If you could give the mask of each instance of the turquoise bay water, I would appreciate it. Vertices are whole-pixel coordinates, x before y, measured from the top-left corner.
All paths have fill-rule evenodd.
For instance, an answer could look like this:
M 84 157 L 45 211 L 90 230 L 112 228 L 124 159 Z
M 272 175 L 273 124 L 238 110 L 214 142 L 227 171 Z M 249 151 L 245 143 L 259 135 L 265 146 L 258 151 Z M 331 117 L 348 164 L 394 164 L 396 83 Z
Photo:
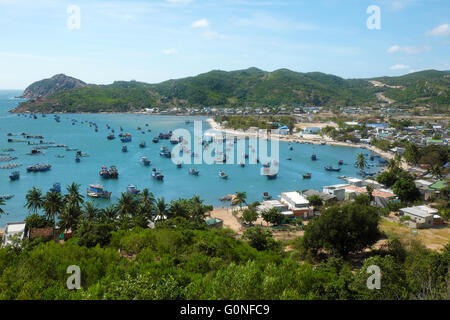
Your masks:
M 129 184 L 135 184 L 139 189 L 148 188 L 157 196 L 170 200 L 199 194 L 206 203 L 216 206 L 225 206 L 217 199 L 238 191 L 246 191 L 249 201 L 261 201 L 261 194 L 266 191 L 275 197 L 284 191 L 311 189 L 321 190 L 321 186 L 342 183 L 338 176 L 357 176 L 357 170 L 353 165 L 357 154 L 362 151 L 371 155 L 370 151 L 354 148 L 301 144 L 292 144 L 294 150 L 289 150 L 290 145 L 286 142 L 280 142 L 280 167 L 278 179 L 270 180 L 260 174 L 261 165 L 248 165 L 244 166 L 220 164 L 208 165 L 185 165 L 179 170 L 172 161 L 159 155 L 161 146 L 173 147 L 168 140 L 162 140 L 156 144 L 152 143 L 152 138 L 162 132 L 181 128 L 188 129 L 193 137 L 193 124 L 185 124 L 185 120 L 203 120 L 203 130 L 210 129 L 205 118 L 197 117 L 156 116 L 128 114 L 62 114 L 60 123 L 55 121 L 53 115 L 39 116 L 35 119 L 8 113 L 13 108 L 20 102 L 15 96 L 20 95 L 20 91 L 0 91 L 0 149 L 9 148 L 16 149 L 9 155 L 19 158 L 9 162 L 0 162 L 0 167 L 9 163 L 22 163 L 21 167 L 14 169 L 0 169 L 0 195 L 11 194 L 16 195 L 5 203 L 4 209 L 9 215 L 1 217 L 0 226 L 4 226 L 6 222 L 23 220 L 28 214 L 24 206 L 26 192 L 34 186 L 41 188 L 44 192 L 48 191 L 55 182 L 60 182 L 64 193 L 67 185 L 74 181 L 80 184 L 84 195 L 89 184 L 100 183 L 113 194 L 111 200 L 94 200 L 100 206 L 104 206 L 115 201 Z M 34 146 L 19 142 L 7 143 L 8 138 L 24 140 L 22 132 L 32 135 L 43 135 L 44 141 L 67 145 L 73 149 L 78 149 L 90 156 L 81 158 L 80 164 L 75 162 L 75 151 L 68 151 L 64 148 L 48 148 L 43 155 L 27 155 Z M 100 178 L 99 171 L 103 165 L 109 166 L 116 165 L 120 174 L 118 180 L 104 180 Z M 133 141 L 126 144 L 129 151 L 125 153 L 121 152 L 122 143 L 118 136 L 120 127 L 133 135 Z M 48 163 L 53 166 L 49 172 L 27 173 L 26 167 L 38 163 Z M 163 183 L 150 178 L 152 168 L 157 168 L 165 175 Z M 326 172 L 323 166 L 330 165 L 337 168 L 339 159 L 344 161 L 341 172 Z M 150 167 L 143 167 L 139 161 L 141 156 L 146 156 L 153 162 Z M 9 181 L 9 174 L 17 169 L 21 174 L 19 181 Z M 115 132 L 117 139 L 110 141 L 105 138 L 111 132 L 106 128 L 107 123 Z M 188 174 L 189 166 L 200 170 L 200 175 L 196 177 Z M 221 179 L 217 176 L 220 169 L 229 175 L 228 180 Z M 312 172 L 312 180 L 303 180 L 302 173 Z M 88 122 L 97 123 L 98 132 L 94 132 L 94 127 L 89 127 Z M 310 158 L 314 151 L 320 160 L 313 162 Z M 147 146 L 144 150 L 138 147 L 142 140 L 146 141 Z M 71 119 L 77 119 L 77 123 L 73 126 Z M 54 155 L 64 155 L 64 158 L 58 158 Z M 7 137 L 10 132 L 17 136 Z M 38 138 L 27 141 L 38 142 Z M 137 127 L 143 128 L 138 132 Z M 150 128 L 153 132 L 146 132 Z

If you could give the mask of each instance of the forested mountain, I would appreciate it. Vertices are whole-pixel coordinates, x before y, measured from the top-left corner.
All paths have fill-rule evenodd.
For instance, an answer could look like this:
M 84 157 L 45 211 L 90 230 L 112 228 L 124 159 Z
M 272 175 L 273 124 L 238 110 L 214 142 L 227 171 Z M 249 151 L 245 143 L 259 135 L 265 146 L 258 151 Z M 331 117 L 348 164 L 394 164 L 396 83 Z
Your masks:
M 443 106 L 448 105 L 450 100 L 450 75 L 446 72 L 432 70 L 419 72 L 397 77 L 385 77 L 370 79 L 344 79 L 336 76 L 318 72 L 300 73 L 285 69 L 268 72 L 255 68 L 228 72 L 217 70 L 191 77 L 167 81 L 157 84 L 150 84 L 133 81 L 122 81 L 107 85 L 85 85 L 83 81 L 73 82 L 72 89 L 67 84 L 62 91 L 58 81 L 54 89 L 48 79 L 35 83 L 25 90 L 24 96 L 32 99 L 19 105 L 14 112 L 118 112 L 135 111 L 151 107 L 165 108 L 172 107 L 214 106 L 223 107 L 254 106 L 252 107 L 315 105 L 320 106 L 351 105 L 369 105 L 379 102 L 375 94 L 382 91 L 386 97 L 393 99 L 399 104 Z M 369 80 L 375 80 L 390 86 L 375 86 Z M 39 84 L 40 90 L 32 90 Z

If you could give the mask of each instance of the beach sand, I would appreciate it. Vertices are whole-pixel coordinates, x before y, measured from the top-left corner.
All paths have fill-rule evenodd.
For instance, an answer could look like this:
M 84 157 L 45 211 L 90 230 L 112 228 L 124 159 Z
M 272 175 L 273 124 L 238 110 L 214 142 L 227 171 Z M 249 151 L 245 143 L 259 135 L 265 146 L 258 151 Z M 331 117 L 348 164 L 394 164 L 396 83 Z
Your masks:
M 284 135 L 273 134 L 269 136 L 272 139 L 287 142 L 294 142 L 312 144 L 320 144 L 325 143 L 328 145 L 348 147 L 358 148 L 362 148 L 373 152 L 388 160 L 394 159 L 395 155 L 393 153 L 387 152 L 370 145 L 362 144 L 356 144 L 345 142 L 335 141 L 330 138 L 326 137 L 322 137 L 319 135 L 303 135 L 310 138 L 306 139 L 305 137 L 301 138 L 299 136 L 293 135 L 284 136 Z M 238 136 L 255 136 L 255 134 L 229 129 L 223 127 L 211 118 L 209 118 L 206 120 L 213 130 L 219 131 L 230 134 Z M 412 167 L 402 160 L 402 168 L 406 170 Z M 329 125 L 329 123 L 325 123 L 321 125 Z M 316 123 L 315 126 L 319 126 Z

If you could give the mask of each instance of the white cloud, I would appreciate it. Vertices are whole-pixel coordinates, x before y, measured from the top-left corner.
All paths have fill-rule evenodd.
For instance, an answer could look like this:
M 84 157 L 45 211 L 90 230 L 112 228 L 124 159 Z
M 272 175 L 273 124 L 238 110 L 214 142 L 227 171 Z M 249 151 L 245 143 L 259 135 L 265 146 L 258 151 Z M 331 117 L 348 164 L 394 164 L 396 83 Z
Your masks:
M 394 45 L 389 48 L 388 47 L 387 53 L 395 53 L 400 52 L 408 54 L 417 54 L 428 51 L 432 50 L 432 48 L 428 46 L 404 46 Z
M 204 18 L 205 19 L 201 19 L 193 22 L 191 26 L 191 27 L 196 28 L 204 28 L 209 26 L 209 22 L 208 20 Z
M 435 36 L 450 36 L 450 25 L 448 24 L 443 24 L 438 26 L 432 30 L 428 32 L 428 35 Z
M 168 48 L 170 49 L 164 49 L 161 51 L 163 54 L 170 55 L 176 54 L 178 53 L 176 49 L 172 48 Z
M 392 66 L 388 69 L 392 70 L 396 70 L 409 69 L 410 67 L 411 66 L 401 64 L 397 64 Z
M 207 31 L 202 33 L 202 36 L 208 40 L 221 39 L 225 39 L 228 37 L 224 35 L 214 31 Z
M 290 30 L 305 31 L 316 30 L 318 27 L 315 25 L 307 22 L 295 21 L 277 18 L 267 14 L 263 13 L 255 13 L 250 16 L 245 18 L 234 18 L 234 23 L 239 27 L 247 27 L 267 29 L 276 30 Z
M 193 1 L 191 0 L 165 0 L 166 2 L 173 3 L 177 3 L 175 4 L 182 3 L 189 3 Z

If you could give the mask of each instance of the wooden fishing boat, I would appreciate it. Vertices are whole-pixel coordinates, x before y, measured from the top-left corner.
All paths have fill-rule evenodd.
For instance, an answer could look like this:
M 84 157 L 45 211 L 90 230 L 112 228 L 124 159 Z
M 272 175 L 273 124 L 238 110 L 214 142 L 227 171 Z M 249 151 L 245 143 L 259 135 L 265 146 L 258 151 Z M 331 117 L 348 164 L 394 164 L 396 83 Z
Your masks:
M 16 171 L 12 172 L 9 176 L 10 180 L 13 181 L 18 180 L 20 177 L 20 173 L 19 171 Z
M 312 174 L 310 173 L 307 173 L 303 174 L 303 179 L 311 179 Z
M 218 174 L 220 178 L 225 179 L 229 178 L 227 177 L 229 176 L 222 171 L 219 171 L 219 174 Z
M 149 166 L 151 165 L 151 161 L 150 160 L 149 161 L 147 157 L 143 156 L 140 159 L 141 163 L 145 166 Z
M 130 185 L 127 186 L 127 193 L 129 193 L 135 195 L 139 194 L 140 192 L 140 190 L 136 188 L 136 186 L 130 184 Z
M 155 169 L 153 169 L 151 174 L 152 178 L 160 181 L 163 181 L 164 177 L 164 175 L 163 175 Z
M 199 175 L 199 171 L 194 169 L 195 168 L 189 168 L 188 173 L 191 175 L 197 176 Z
M 270 196 L 268 192 L 263 192 L 262 196 L 263 200 L 271 200 L 272 198 L 271 194 Z
M 334 168 L 330 166 L 325 166 L 324 168 L 326 171 L 339 172 L 341 171 L 341 168 Z
M 87 190 L 87 196 L 94 198 L 109 199 L 110 199 L 112 193 L 105 190 L 103 186 L 99 184 L 91 184 Z

